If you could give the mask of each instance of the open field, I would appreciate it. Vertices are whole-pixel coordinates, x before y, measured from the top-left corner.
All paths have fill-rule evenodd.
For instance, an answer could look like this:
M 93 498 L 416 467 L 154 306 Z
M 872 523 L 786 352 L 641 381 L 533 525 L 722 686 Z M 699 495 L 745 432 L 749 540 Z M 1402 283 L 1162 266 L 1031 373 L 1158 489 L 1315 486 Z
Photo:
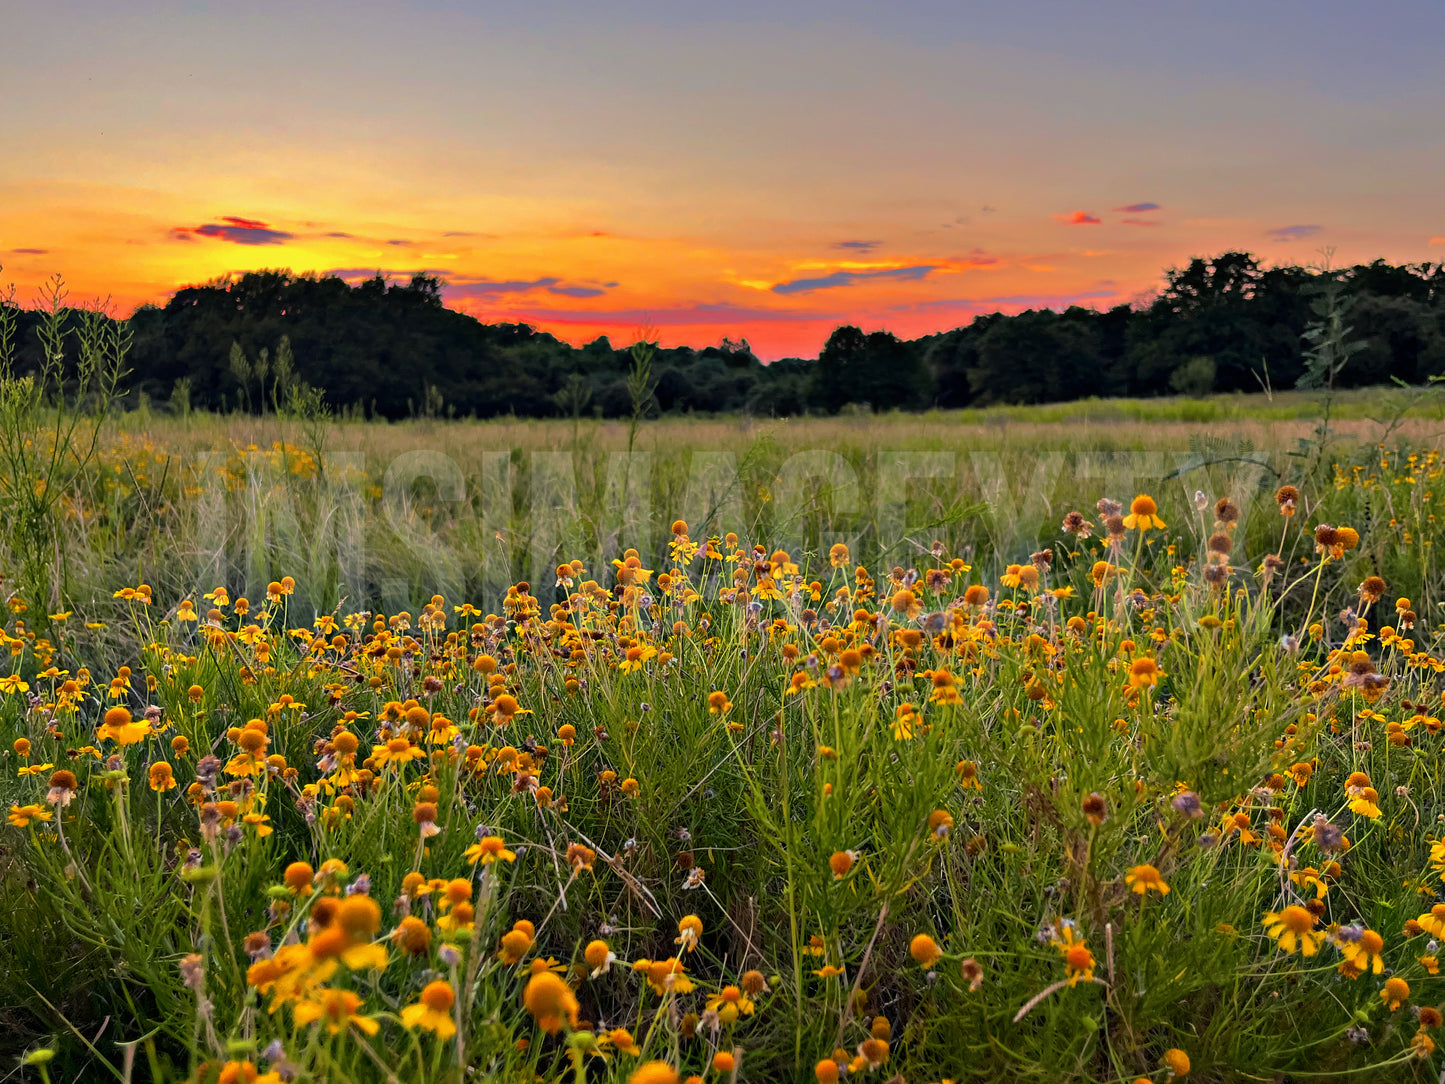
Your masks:
M 18 1079 L 223 1081 L 734 1080 L 1436 1080 L 1441 1026 L 1445 619 L 1435 502 L 1445 475 L 1440 407 L 1369 392 L 1337 397 L 1326 429 L 1316 399 L 1286 395 L 778 421 L 372 423 L 11 409 L 0 429 L 10 665 L 0 683 L 8 836 L 0 853 L 0 1010 Z
M 679 2 L 85 3 L 0 6 L 0 91 L 8 121 L 0 183 L 0 1084 L 1445 1084 L 1445 138 L 1444 2 Z
M 588 421 L 336 422 L 301 417 L 125 414 L 104 430 L 99 455 L 102 491 L 88 495 L 85 520 L 72 517 L 63 559 L 73 565 L 72 601 L 106 599 L 112 582 L 147 580 L 177 596 L 219 581 L 250 594 L 288 573 L 304 583 L 307 601 L 329 610 L 344 596 L 412 610 L 433 593 L 492 599 L 518 578 L 542 581 L 560 559 L 580 553 L 596 564 L 632 544 L 652 561 L 662 560 L 672 519 L 684 515 L 698 536 L 730 530 L 816 554 L 841 538 L 864 560 L 895 563 L 935 539 L 999 567 L 1053 536 L 1064 508 L 1099 493 L 1127 494 L 1146 484 L 1188 500 L 1197 488 L 1231 494 L 1252 530 L 1255 502 L 1303 471 L 1329 482 L 1335 461 L 1354 463 L 1369 444 L 1431 449 L 1445 443 L 1445 403 L 1374 389 L 1338 396 L 1328 439 L 1317 436 L 1318 399 L 1298 393 L 1191 400 L 1102 401 L 1032 408 L 787 420 L 692 418 L 645 423 L 633 433 L 625 423 Z

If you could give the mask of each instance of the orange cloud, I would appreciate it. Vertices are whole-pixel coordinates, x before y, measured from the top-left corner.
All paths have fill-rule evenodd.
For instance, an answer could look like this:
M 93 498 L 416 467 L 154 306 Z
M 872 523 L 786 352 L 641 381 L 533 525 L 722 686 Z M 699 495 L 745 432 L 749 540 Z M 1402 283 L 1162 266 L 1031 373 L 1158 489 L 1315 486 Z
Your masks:
M 822 289 L 855 286 L 862 283 L 898 281 L 907 282 L 920 281 L 933 274 L 951 274 L 998 266 L 998 258 L 977 250 L 968 256 L 937 258 L 920 257 L 913 260 L 806 260 L 790 261 L 788 267 L 791 272 L 822 271 L 827 274 L 791 278 L 780 281 L 773 281 L 745 278 L 729 273 L 728 281 L 753 289 L 767 290 L 780 295 L 811 292 Z
M 1094 214 L 1080 210 L 1067 215 L 1057 214 L 1053 217 L 1059 221 L 1072 225 L 1091 225 L 1100 224 L 1102 220 Z

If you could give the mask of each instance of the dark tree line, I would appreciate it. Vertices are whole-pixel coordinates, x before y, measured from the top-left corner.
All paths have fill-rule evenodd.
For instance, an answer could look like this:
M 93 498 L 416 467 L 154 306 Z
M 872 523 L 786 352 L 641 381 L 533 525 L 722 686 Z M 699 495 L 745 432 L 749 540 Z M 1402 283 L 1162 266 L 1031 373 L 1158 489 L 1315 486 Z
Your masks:
M 1232 252 L 1170 270 L 1156 299 L 1147 306 L 980 315 L 966 326 L 912 340 L 844 325 L 835 330 L 816 359 L 789 358 L 763 365 L 744 341 L 657 350 L 652 362 L 656 408 L 663 412 L 832 413 L 851 405 L 879 410 L 1058 401 L 1094 396 L 1190 395 L 1294 386 L 1304 371 L 1303 333 L 1309 325 L 1321 273 L 1297 266 L 1265 267 L 1249 254 Z M 297 388 L 322 389 L 329 404 L 392 419 L 417 414 L 619 417 L 633 410 L 627 379 L 632 354 L 603 337 L 577 348 L 523 324 L 485 324 L 443 306 L 440 280 L 419 274 L 406 284 L 389 284 L 379 276 L 354 287 L 336 278 L 263 271 L 180 291 L 163 307 L 143 306 L 133 314 L 130 393 L 212 409 L 266 410 Z M 1337 384 L 1360 386 L 1400 379 L 1415 384 L 1445 372 L 1445 264 L 1393 265 L 1378 261 L 1342 270 L 1356 350 Z M 35 313 L 20 313 L 21 369 L 36 363 Z

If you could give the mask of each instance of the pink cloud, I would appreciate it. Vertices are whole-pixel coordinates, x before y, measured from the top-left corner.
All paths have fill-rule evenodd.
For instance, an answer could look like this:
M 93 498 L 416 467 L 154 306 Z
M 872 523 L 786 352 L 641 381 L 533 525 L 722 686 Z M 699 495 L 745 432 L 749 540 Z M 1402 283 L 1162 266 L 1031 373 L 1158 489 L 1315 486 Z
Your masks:
M 1101 218 L 1091 213 L 1083 211 L 1076 211 L 1068 215 L 1054 215 L 1056 220 L 1072 225 L 1093 225 L 1101 223 Z
M 218 239 L 242 245 L 264 245 L 283 244 L 296 236 L 289 232 L 271 229 L 266 222 L 235 216 L 222 216 L 220 223 L 207 223 L 197 227 L 176 227 L 171 230 L 171 235 L 175 240 L 190 241 L 195 236 Z
M 1317 224 L 1301 224 L 1272 229 L 1268 233 L 1271 239 L 1278 242 L 1290 242 L 1299 241 L 1316 235 L 1322 231 L 1323 227 Z
M 684 306 L 660 309 L 631 308 L 606 310 L 530 307 L 516 310 L 522 319 L 561 324 L 632 326 L 649 323 L 658 326 L 714 325 L 739 322 L 793 323 L 817 320 L 835 320 L 843 317 L 840 313 L 827 312 L 768 309 L 723 303 L 694 303 Z
M 946 312 L 973 313 L 1009 310 L 1020 311 L 1027 308 L 1050 308 L 1061 310 L 1072 305 L 1118 297 L 1119 293 L 1111 280 L 1101 280 L 1094 289 L 1068 294 L 1026 294 L 946 299 L 891 305 L 888 311 L 902 313 L 941 313 Z

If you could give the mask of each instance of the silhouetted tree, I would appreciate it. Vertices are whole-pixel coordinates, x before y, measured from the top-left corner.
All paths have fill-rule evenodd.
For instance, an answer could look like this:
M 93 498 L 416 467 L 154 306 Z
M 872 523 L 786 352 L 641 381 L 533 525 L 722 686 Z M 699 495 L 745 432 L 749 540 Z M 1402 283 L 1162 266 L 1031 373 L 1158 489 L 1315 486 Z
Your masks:
M 969 384 L 979 403 L 999 402 L 1032 403 L 1078 398 L 1099 393 L 1100 344 L 1098 331 L 1087 311 L 1071 309 L 1062 314 L 1047 310 L 1030 310 L 1015 317 L 995 320 L 979 341 L 977 364 L 969 372 Z
M 1311 319 L 1310 295 L 1320 273 L 1298 266 L 1265 267 L 1249 253 L 1227 252 L 1168 270 L 1158 296 L 1145 306 L 979 315 L 966 326 L 904 342 L 889 332 L 839 326 L 816 359 L 792 358 L 763 365 L 745 339 L 724 338 L 715 346 L 659 349 L 652 363 L 657 407 L 666 412 L 738 412 L 783 415 L 862 404 L 876 410 L 1062 400 L 1085 396 L 1190 394 L 1293 386 L 1305 371 L 1301 336 Z M 632 410 L 626 381 L 632 355 L 601 336 L 578 349 L 525 324 L 487 324 L 444 306 L 444 282 L 421 273 L 400 284 L 375 275 L 352 286 L 338 278 L 271 270 L 224 278 L 179 290 L 165 306 L 143 305 L 134 314 L 131 389 L 168 402 L 183 382 L 190 408 L 261 409 L 275 398 L 278 378 L 323 389 L 333 407 L 357 404 L 391 419 L 440 400 L 448 413 L 624 417 Z M 1338 375 L 1339 386 L 1424 380 L 1445 370 L 1445 264 L 1392 265 L 1378 260 L 1336 272 L 1349 300 L 1352 337 L 1359 347 Z M 39 360 L 35 313 L 19 313 L 18 369 L 32 371 Z
M 833 413 L 848 403 L 865 404 L 876 410 L 919 407 L 932 398 L 928 372 L 918 351 L 889 332 L 879 331 L 867 335 L 854 326 L 840 326 L 829 336 L 812 375 L 809 399 L 813 405 Z

